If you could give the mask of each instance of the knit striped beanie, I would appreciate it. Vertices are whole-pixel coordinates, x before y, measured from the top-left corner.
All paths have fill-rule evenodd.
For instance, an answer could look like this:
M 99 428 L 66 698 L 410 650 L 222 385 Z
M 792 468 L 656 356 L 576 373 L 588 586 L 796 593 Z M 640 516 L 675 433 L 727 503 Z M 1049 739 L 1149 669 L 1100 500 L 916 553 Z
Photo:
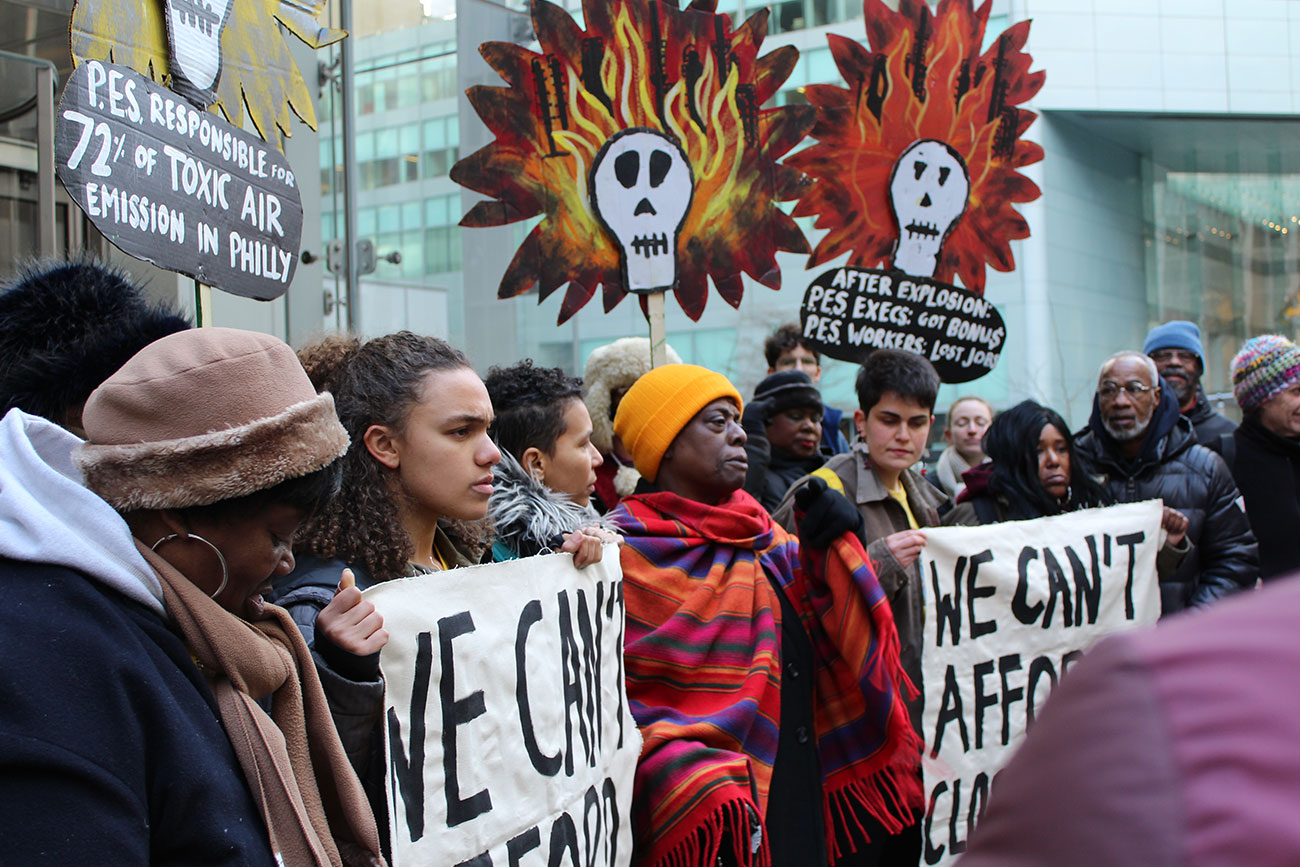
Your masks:
M 1300 347 L 1282 335 L 1271 334 L 1250 338 L 1232 360 L 1232 379 L 1235 398 L 1243 411 L 1249 412 L 1258 408 L 1300 378 Z

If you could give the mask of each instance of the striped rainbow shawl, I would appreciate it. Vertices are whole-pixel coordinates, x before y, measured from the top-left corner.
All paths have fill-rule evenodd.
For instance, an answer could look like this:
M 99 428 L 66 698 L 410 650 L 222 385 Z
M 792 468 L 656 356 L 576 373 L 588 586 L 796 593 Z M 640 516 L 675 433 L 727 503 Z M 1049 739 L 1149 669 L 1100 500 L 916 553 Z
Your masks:
M 815 654 L 814 717 L 823 780 L 826 839 L 832 859 L 839 856 L 835 828 L 855 821 L 855 806 L 876 817 L 892 834 L 921 798 L 917 765 L 921 745 L 910 726 L 899 688 L 912 689 L 900 665 L 897 632 L 884 594 L 857 538 L 848 533 L 825 551 L 800 552 L 797 540 L 784 532 L 749 494 L 739 491 L 715 508 L 665 492 L 628 496 L 608 517 L 626 536 L 622 559 L 627 617 L 625 659 L 630 706 L 645 739 L 634 790 L 635 863 L 652 867 L 695 867 L 714 864 L 725 839 L 735 845 L 735 864 L 763 867 L 770 862 L 766 839 L 757 853 L 751 853 L 749 815 L 764 816 L 780 727 L 780 603 L 763 569 L 778 577 L 811 640 Z

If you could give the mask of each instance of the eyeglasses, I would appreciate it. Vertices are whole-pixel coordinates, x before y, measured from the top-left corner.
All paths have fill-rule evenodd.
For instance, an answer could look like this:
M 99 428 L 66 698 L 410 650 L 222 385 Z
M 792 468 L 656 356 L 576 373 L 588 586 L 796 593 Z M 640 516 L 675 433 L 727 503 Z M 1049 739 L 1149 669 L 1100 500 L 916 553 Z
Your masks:
M 1177 349 L 1161 349 L 1153 352 L 1149 353 L 1149 357 L 1158 364 L 1163 364 L 1175 360 L 1180 362 L 1191 363 L 1199 361 L 1199 357 L 1193 352 L 1187 350 Z
M 1136 381 L 1132 381 L 1122 385 L 1111 382 L 1104 383 L 1098 387 L 1096 394 L 1102 400 L 1113 400 L 1121 390 L 1127 393 L 1129 397 L 1135 399 L 1153 390 L 1152 386 Z

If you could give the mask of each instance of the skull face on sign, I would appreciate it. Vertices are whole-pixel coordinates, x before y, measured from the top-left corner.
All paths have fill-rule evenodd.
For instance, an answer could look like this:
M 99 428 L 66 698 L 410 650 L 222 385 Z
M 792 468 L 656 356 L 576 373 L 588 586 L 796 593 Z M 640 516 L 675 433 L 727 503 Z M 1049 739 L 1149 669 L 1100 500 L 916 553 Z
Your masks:
M 921 276 L 933 276 L 942 244 L 965 210 L 970 186 L 969 177 L 963 160 L 956 150 L 943 141 L 928 139 L 913 143 L 900 157 L 894 167 L 890 182 L 890 199 L 897 222 L 899 232 L 892 265 L 905 273 Z
M 677 271 L 677 238 L 692 199 L 694 181 L 691 167 L 679 144 L 662 133 L 648 128 L 632 128 L 611 136 L 598 153 L 589 175 L 590 200 L 595 214 L 620 247 L 627 290 L 631 292 L 661 291 L 674 287 Z

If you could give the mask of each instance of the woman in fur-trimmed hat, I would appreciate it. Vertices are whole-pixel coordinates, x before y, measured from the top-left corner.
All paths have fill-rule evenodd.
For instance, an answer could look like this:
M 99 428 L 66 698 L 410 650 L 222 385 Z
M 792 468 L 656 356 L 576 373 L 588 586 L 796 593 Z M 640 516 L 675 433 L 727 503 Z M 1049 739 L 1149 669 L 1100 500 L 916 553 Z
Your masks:
M 299 526 L 337 487 L 336 461 L 349 443 L 328 395 L 317 395 L 290 348 L 273 336 L 211 327 L 172 334 L 145 347 L 92 393 L 83 413 L 86 442 L 43 419 L 13 409 L 0 422 L 0 556 L 5 602 L 0 608 L 0 801 L 4 860 L 19 863 L 314 865 L 382 864 L 374 818 L 336 733 L 308 649 L 286 612 L 263 603 L 272 578 L 293 568 L 291 541 Z M 348 610 L 361 600 L 355 592 L 340 594 L 337 607 Z
M 613 430 L 613 420 L 621 398 L 638 378 L 652 369 L 650 339 L 642 337 L 625 337 L 597 348 L 588 357 L 584 372 L 585 393 L 584 399 L 592 424 L 591 440 L 604 461 L 597 469 L 597 479 L 594 495 L 596 511 L 608 511 L 618 504 L 619 500 L 634 490 L 640 477 L 629 454 Z M 681 358 L 671 346 L 665 345 L 668 363 L 681 363 Z

